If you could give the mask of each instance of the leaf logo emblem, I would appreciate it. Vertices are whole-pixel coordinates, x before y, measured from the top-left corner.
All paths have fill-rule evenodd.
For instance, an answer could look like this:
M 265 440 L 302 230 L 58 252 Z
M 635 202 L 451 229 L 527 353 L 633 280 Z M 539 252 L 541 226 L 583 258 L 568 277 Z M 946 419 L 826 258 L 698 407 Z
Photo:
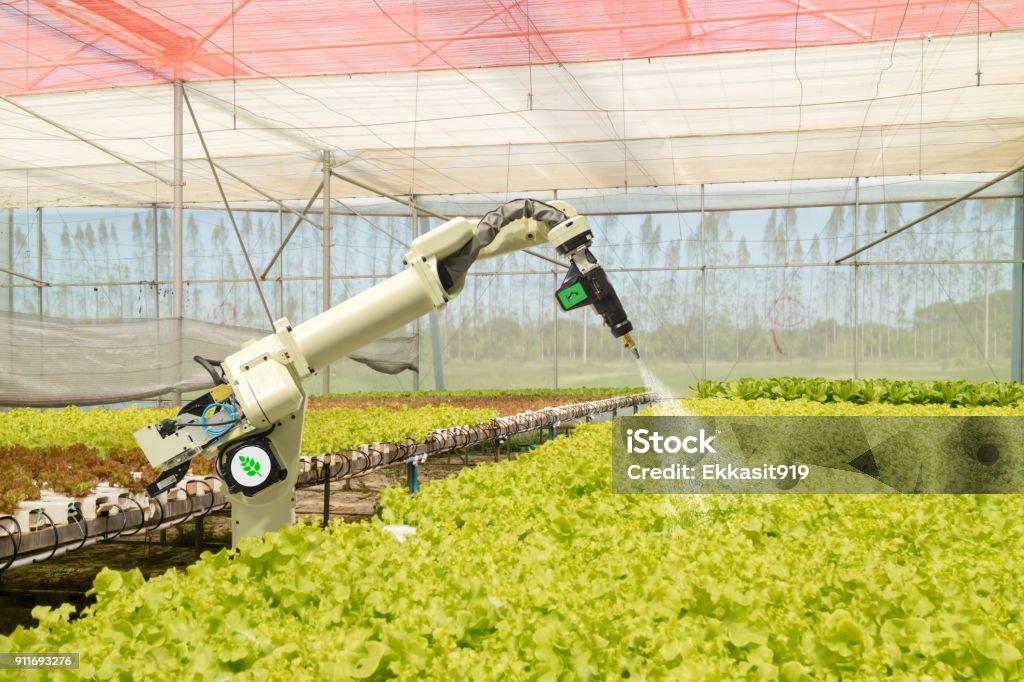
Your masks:
M 260 463 L 255 458 L 242 455 L 239 457 L 239 461 L 244 472 L 249 476 L 258 476 L 262 478 L 262 474 L 260 472 Z

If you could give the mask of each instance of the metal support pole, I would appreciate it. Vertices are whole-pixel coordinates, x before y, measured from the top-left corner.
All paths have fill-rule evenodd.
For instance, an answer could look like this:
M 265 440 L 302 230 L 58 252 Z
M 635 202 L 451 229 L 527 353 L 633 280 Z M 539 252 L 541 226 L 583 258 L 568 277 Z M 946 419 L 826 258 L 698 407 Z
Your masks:
M 414 336 L 416 345 L 416 356 L 417 354 L 416 368 L 413 374 L 413 391 L 418 392 L 420 389 L 420 322 L 418 318 L 412 323 Z M 411 214 L 412 242 L 419 236 L 418 211 L 416 202 L 417 198 L 415 194 L 411 198 Z
M 323 237 L 322 244 L 322 286 L 323 294 L 322 311 L 330 310 L 331 305 L 331 213 L 331 174 L 332 166 L 331 161 L 332 155 L 329 150 L 322 150 L 323 167 L 322 214 Z M 330 380 L 331 366 L 329 365 L 323 369 L 323 394 L 330 394 Z
M 413 459 L 406 464 L 407 486 L 411 495 L 416 495 L 419 487 L 418 476 L 418 463 Z
M 582 348 L 582 360 L 581 364 L 585 366 L 587 364 L 588 346 L 589 311 L 591 307 L 587 306 L 583 310 Z
M 278 299 L 277 303 L 278 311 L 278 317 L 285 317 L 284 306 L 284 282 L 285 268 L 284 253 L 282 252 L 280 256 L 279 267 L 278 271 L 279 279 L 277 286 Z M 278 207 L 277 212 L 278 218 L 279 238 L 279 242 L 283 243 L 284 230 L 283 223 L 283 214 L 282 209 Z
M 153 203 L 152 208 L 153 236 L 153 292 L 154 296 L 153 303 L 154 319 L 159 319 L 160 315 L 159 308 L 160 304 L 159 289 L 160 274 L 159 267 L 159 214 L 157 205 Z
M 835 262 L 840 263 L 851 258 L 864 251 L 869 249 L 882 242 L 887 240 L 949 208 L 969 198 L 1019 172 L 1024 171 L 1024 164 L 1020 164 L 1012 169 L 1003 173 L 992 179 L 952 199 L 916 218 L 906 223 L 861 247 L 857 248 L 855 243 L 855 250 L 839 258 Z
M 853 365 L 853 376 L 856 380 L 859 376 L 859 262 L 855 255 L 853 277 L 854 281 L 853 294 L 853 324 L 852 343 Z M 859 176 L 855 181 L 854 224 L 854 246 L 856 250 L 859 239 L 860 210 Z
M 52 126 L 83 143 L 88 145 L 147 175 L 148 175 L 163 183 L 168 184 L 166 179 L 145 166 L 134 162 L 89 138 L 89 137 L 64 126 L 52 119 L 46 117 L 26 107 L 17 100 L 0 94 L 0 101 L 20 110 L 31 116 L 40 120 Z
M 702 182 L 700 186 L 700 250 L 701 272 L 701 337 L 702 379 L 707 379 L 707 322 L 706 289 L 707 268 L 705 242 L 705 186 Z
M 39 207 L 37 215 L 37 275 L 40 280 L 44 280 L 43 261 L 43 208 Z M 44 299 L 42 285 L 37 288 L 37 305 L 38 315 L 40 319 L 44 316 Z
M 172 184 L 173 194 L 172 279 L 172 318 L 177 320 L 177 332 L 175 344 L 178 373 L 176 380 L 181 381 L 181 356 L 183 305 L 183 184 L 183 82 L 175 79 L 173 87 L 173 173 Z M 181 391 L 174 391 L 175 405 L 181 405 Z
M 431 312 L 428 317 L 431 342 L 431 349 L 434 372 L 434 390 L 445 390 L 444 365 L 444 358 L 442 346 L 442 339 L 440 325 L 440 319 L 437 313 Z M 429 219 L 419 215 L 416 229 L 417 235 L 429 230 Z M 417 209 L 417 214 L 424 212 Z
M 195 521 L 194 546 L 195 556 L 197 559 L 201 555 L 204 542 L 204 516 L 200 516 Z
M 1016 263 L 1012 266 L 1012 289 L 1013 293 L 1011 363 L 1011 380 L 1020 383 L 1024 383 L 1024 264 Z M 1024 173 L 1021 173 L 1021 192 L 1015 201 L 1013 254 L 1015 260 L 1024 260 L 1024 195 Z
M 556 390 L 559 385 L 559 362 L 558 358 L 559 350 L 558 321 L 559 308 L 557 298 L 553 302 L 553 386 Z M 553 291 L 558 289 L 558 272 L 552 269 L 553 287 Z
M 4 266 L 13 270 L 14 263 L 13 262 L 13 236 L 14 230 L 13 209 L 9 207 L 6 234 L 7 238 L 6 253 L 4 261 Z M 6 311 L 14 312 L 14 276 L 7 272 L 7 294 Z
M 279 258 L 283 259 L 284 250 L 301 223 L 305 220 L 309 222 L 306 216 L 314 202 L 319 196 L 323 188 L 323 182 L 321 182 L 316 189 L 290 230 L 286 236 L 283 235 L 283 227 L 280 231 L 282 235 L 279 240 L 280 245 L 260 276 L 261 279 L 265 279 L 273 266 Z M 279 224 L 282 220 L 282 205 L 278 205 Z M 317 229 L 321 229 L 317 223 L 310 223 L 318 226 Z
M 326 478 L 324 485 L 323 510 L 322 527 L 326 528 L 329 522 L 330 516 L 331 492 L 331 487 L 330 464 L 328 464 L 328 475 Z
M 429 320 L 433 363 L 434 367 L 434 382 L 435 390 L 445 390 L 445 385 L 443 358 L 441 346 L 441 338 L 439 320 L 437 313 L 429 313 Z

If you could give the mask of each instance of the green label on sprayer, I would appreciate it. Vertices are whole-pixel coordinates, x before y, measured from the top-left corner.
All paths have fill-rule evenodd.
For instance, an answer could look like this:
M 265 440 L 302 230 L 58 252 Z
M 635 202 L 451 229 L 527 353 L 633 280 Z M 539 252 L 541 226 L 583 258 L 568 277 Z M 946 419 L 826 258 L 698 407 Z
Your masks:
M 587 300 L 587 294 L 581 282 L 577 282 L 569 287 L 558 291 L 556 295 L 561 305 L 564 310 L 569 310 L 581 304 Z

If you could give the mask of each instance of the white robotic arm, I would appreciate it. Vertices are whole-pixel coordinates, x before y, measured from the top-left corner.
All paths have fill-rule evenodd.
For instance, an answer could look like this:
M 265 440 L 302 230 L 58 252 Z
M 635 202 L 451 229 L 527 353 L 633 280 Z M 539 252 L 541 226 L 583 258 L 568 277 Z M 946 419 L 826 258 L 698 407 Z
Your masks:
M 154 496 L 175 485 L 187 473 L 190 460 L 199 454 L 214 459 L 232 505 L 233 542 L 294 523 L 294 495 L 306 401 L 303 380 L 345 356 L 432 311 L 439 311 L 462 289 L 468 269 L 479 258 L 493 257 L 548 242 L 571 261 L 569 272 L 555 295 L 565 311 L 593 304 L 617 338 L 639 358 L 630 333 L 632 328 L 605 274 L 588 249 L 593 240 L 586 219 L 562 201 L 546 204 L 527 199 L 507 203 L 478 222 L 458 217 L 415 239 L 405 257 L 406 270 L 293 328 L 286 318 L 275 322 L 275 333 L 250 343 L 218 364 L 198 357 L 218 386 L 185 406 L 176 418 L 147 426 L 134 435 L 152 465 L 164 472 L 147 490 Z

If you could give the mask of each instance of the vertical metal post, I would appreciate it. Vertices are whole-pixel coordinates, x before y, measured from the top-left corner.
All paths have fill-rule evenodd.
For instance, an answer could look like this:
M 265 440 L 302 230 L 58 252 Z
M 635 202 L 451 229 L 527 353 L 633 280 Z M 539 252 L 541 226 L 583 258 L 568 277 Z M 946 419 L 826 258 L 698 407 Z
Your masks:
M 323 510 L 322 527 L 326 528 L 329 522 L 330 517 L 332 468 L 330 463 L 327 463 L 327 474 L 324 485 Z
M 707 318 L 706 295 L 706 280 L 707 276 L 705 244 L 705 186 L 702 182 L 700 186 L 700 241 L 701 281 L 701 335 L 702 379 L 707 379 Z
M 278 317 L 285 317 L 284 306 L 284 295 L 285 251 L 282 249 L 278 262 L 278 269 L 279 279 L 277 288 L 278 296 L 277 306 L 278 308 Z M 284 229 L 282 208 L 278 205 L 278 224 L 279 232 L 278 243 L 284 243 Z
M 174 346 L 176 350 L 176 364 L 179 368 L 176 379 L 180 381 L 183 305 L 183 184 L 183 83 L 180 79 L 173 82 L 173 196 L 172 279 L 172 318 L 177 321 L 177 332 Z M 174 391 L 175 405 L 181 405 L 181 391 Z
M 557 299 L 553 298 L 553 387 L 557 390 L 559 383 L 559 362 L 558 358 L 559 352 L 558 320 L 559 310 Z M 558 286 L 558 272 L 552 269 L 553 285 L 553 290 L 557 290 Z
M 39 280 L 44 280 L 43 259 L 43 207 L 38 207 L 37 212 L 37 276 Z M 43 307 L 44 305 L 43 286 L 37 286 L 37 305 L 38 315 L 40 319 L 43 317 L 44 311 Z
M 432 311 L 429 315 L 430 334 L 431 340 L 432 358 L 434 369 L 434 386 L 435 390 L 443 390 L 447 387 L 445 385 L 444 368 L 444 355 L 442 345 L 442 337 L 440 325 L 440 316 Z M 417 234 L 428 231 L 421 228 L 430 223 L 424 223 L 424 225 L 417 224 Z M 427 218 L 421 216 L 420 221 L 427 221 Z
M 160 319 L 159 306 L 160 302 L 159 293 L 159 282 L 160 278 L 159 261 L 159 214 L 157 205 L 153 203 L 152 208 L 153 236 L 153 303 L 154 319 Z
M 859 268 L 858 257 L 855 255 L 853 269 L 854 284 L 853 291 L 853 326 L 852 343 L 853 365 L 853 376 L 856 380 L 859 376 Z M 860 210 L 859 176 L 855 180 L 854 249 L 858 247 L 859 240 Z
M 443 358 L 441 346 L 441 338 L 439 320 L 437 313 L 429 313 L 429 320 L 433 363 L 434 367 L 434 384 L 435 390 L 445 390 Z
M 588 343 L 589 310 L 591 307 L 589 306 L 583 308 L 582 351 L 582 365 L 587 365 Z
M 1012 290 L 1013 294 L 1011 360 L 1011 380 L 1020 383 L 1024 383 L 1024 264 L 1017 262 L 1012 265 Z M 1017 261 L 1024 260 L 1024 173 L 1021 173 L 1021 193 L 1015 201 L 1014 222 L 1014 235 L 1013 258 Z
M 13 208 L 8 208 L 7 231 L 7 246 L 4 264 L 7 268 L 14 269 L 13 265 L 13 237 L 14 231 Z M 6 310 L 13 312 L 14 308 L 14 276 L 7 273 L 7 297 Z
M 201 555 L 204 542 L 204 517 L 200 516 L 195 520 L 194 547 L 195 556 L 197 559 Z
M 323 258 L 322 269 L 323 311 L 328 310 L 331 306 L 331 260 L 330 256 L 331 246 L 331 159 L 332 155 L 329 150 L 322 150 L 323 168 L 322 213 L 323 236 L 322 249 Z M 331 368 L 329 364 L 323 371 L 323 394 L 330 393 L 330 378 Z
M 420 364 L 420 329 L 419 318 L 412 323 L 413 329 L 413 333 L 416 343 L 416 352 L 417 356 L 416 369 L 413 373 L 413 391 L 420 391 L 420 372 L 419 368 Z M 419 231 L 418 218 L 417 195 L 410 196 L 411 202 L 411 215 L 412 237 L 413 242 L 418 237 Z
M 173 197 L 172 280 L 172 317 L 178 319 L 182 318 L 183 310 L 183 251 L 182 228 L 183 184 L 183 127 L 182 123 L 183 83 L 180 79 L 174 82 L 173 161 Z
M 415 457 L 413 457 L 406 463 L 407 484 L 410 494 L 414 496 L 417 494 L 419 486 L 418 477 L 418 464 Z

